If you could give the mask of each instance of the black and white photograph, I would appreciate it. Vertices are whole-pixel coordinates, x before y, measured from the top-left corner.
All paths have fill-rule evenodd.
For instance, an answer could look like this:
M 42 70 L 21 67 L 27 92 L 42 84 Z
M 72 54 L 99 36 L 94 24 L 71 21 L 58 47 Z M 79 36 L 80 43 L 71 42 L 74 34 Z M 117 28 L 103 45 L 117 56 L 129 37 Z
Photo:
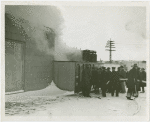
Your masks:
M 123 117 L 127 120 L 132 117 L 138 120 L 148 120 L 149 112 L 149 84 L 148 80 L 149 68 L 149 14 L 149 2 L 124 2 L 80 1 L 72 2 L 66 1 L 48 2 L 21 2 L 2 2 L 2 7 L 3 11 L 1 12 L 2 30 L 1 50 L 2 58 L 1 62 L 2 88 L 2 119 L 12 121 L 23 120 L 23 118 L 39 120 L 43 118 L 47 120 L 66 120 L 61 117 L 74 117 L 74 120 L 84 120 L 99 121 L 112 118 Z

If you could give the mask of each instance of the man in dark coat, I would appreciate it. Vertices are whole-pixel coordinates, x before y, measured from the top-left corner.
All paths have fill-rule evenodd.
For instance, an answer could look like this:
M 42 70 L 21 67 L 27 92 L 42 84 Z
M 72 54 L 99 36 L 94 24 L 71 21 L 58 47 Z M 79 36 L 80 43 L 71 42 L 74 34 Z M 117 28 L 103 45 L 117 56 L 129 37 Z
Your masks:
M 137 69 L 137 64 L 134 64 L 133 68 L 129 71 L 127 85 L 128 89 L 127 94 L 127 99 L 132 100 L 133 100 L 131 97 L 133 93 L 134 93 L 136 89 L 136 85 L 135 85 L 137 81 L 138 74 Z
M 135 83 L 135 88 L 136 88 L 134 93 L 134 97 L 138 97 L 140 89 L 141 77 L 141 72 L 139 66 L 137 69 L 137 81 Z
M 116 91 L 116 96 L 119 96 L 119 73 L 115 71 L 115 67 L 112 67 L 112 71 L 110 79 L 111 83 L 111 95 L 114 96 L 114 91 Z
M 141 82 L 140 86 L 142 87 L 142 92 L 140 93 L 144 93 L 145 92 L 144 88 L 146 85 L 146 83 L 142 82 L 142 81 L 146 81 L 146 73 L 144 68 L 141 69 Z
M 110 68 L 109 66 L 107 69 L 107 82 L 110 81 L 111 73 Z M 111 93 L 111 82 L 109 82 L 107 85 L 107 92 L 110 93 Z
M 107 74 L 106 67 L 103 67 L 103 70 L 101 75 L 102 77 L 101 86 L 102 92 L 102 96 L 105 97 L 106 97 L 107 84 L 106 86 L 107 82 L 107 79 L 108 75 Z
M 90 84 L 91 76 L 91 71 L 88 64 L 86 64 L 86 66 L 82 73 L 82 83 L 83 81 L 82 86 L 82 90 L 83 96 L 88 97 L 90 97 L 91 83 Z
M 100 83 L 99 78 L 99 70 L 100 69 L 96 68 L 96 76 L 95 89 L 95 94 L 99 94 L 99 86 L 100 88 L 99 81 Z
M 121 66 L 120 69 L 120 77 L 122 78 L 126 78 L 126 73 L 123 66 Z
M 125 86 L 125 81 L 124 80 L 120 80 L 120 92 L 122 93 L 126 93 Z M 123 66 L 121 66 L 120 69 L 120 78 L 125 79 L 126 77 L 126 73 Z
M 128 78 L 128 73 L 129 73 L 127 69 L 126 70 L 126 78 Z M 127 80 L 126 82 L 126 87 L 127 85 Z
M 93 67 L 92 71 L 91 82 L 91 83 L 94 87 L 94 91 L 96 94 L 96 90 L 98 83 L 98 69 L 97 71 L 96 67 Z
M 119 75 L 119 79 L 120 77 L 120 75 L 121 67 L 118 67 L 117 72 Z M 119 92 L 121 92 L 121 82 L 119 80 L 119 87 L 118 85 L 119 89 Z
M 99 84 L 99 88 L 101 88 L 102 75 L 102 68 L 99 68 L 98 73 L 98 78 Z

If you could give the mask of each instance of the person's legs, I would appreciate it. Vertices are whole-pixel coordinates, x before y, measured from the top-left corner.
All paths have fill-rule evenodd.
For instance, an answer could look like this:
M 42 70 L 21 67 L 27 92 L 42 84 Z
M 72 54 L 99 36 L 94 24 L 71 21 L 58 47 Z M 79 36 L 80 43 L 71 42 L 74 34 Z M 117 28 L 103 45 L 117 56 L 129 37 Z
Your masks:
M 90 86 L 88 87 L 87 85 L 87 89 L 86 92 L 87 90 L 86 94 L 87 92 L 86 96 L 89 97 L 90 97 Z
M 134 93 L 134 97 L 138 97 L 138 92 L 137 83 L 135 86 Z
M 109 93 L 109 83 L 106 88 L 106 93 Z
M 96 90 L 95 93 L 98 94 L 99 94 L 99 88 L 100 87 L 96 86 Z
M 127 96 L 126 95 L 127 99 L 132 100 L 134 99 L 131 99 L 131 98 L 133 91 L 130 87 L 129 89 L 128 87 Z
M 110 93 L 111 93 L 112 83 L 110 81 L 109 92 Z
M 85 97 L 87 97 L 87 88 L 85 86 Z
M 142 92 L 145 92 L 144 86 L 142 86 Z
M 97 87 L 95 83 L 94 93 L 98 92 L 97 91 Z
M 114 86 L 111 86 L 111 96 L 114 96 Z
M 118 98 L 119 94 L 119 90 L 120 89 L 116 88 L 116 95 Z
M 101 89 L 102 93 L 102 97 L 104 93 L 103 87 Z
M 94 91 L 96 91 L 96 85 L 94 83 L 93 88 L 94 86 Z
M 142 83 L 142 90 L 143 94 L 145 91 L 144 86 L 145 88 L 145 84 L 143 83 Z
M 142 92 L 140 93 L 144 93 L 145 92 L 144 87 L 144 83 L 141 82 Z
M 102 86 L 102 96 L 105 97 L 105 90 Z
M 86 95 L 85 87 L 82 87 L 82 92 L 83 96 L 87 96 Z
M 118 89 L 121 94 L 122 90 L 121 82 L 119 82 L 119 86 Z
M 99 88 L 98 86 L 97 91 L 98 95 L 100 93 Z
M 106 97 L 106 91 L 107 89 L 105 85 L 104 90 L 104 97 Z

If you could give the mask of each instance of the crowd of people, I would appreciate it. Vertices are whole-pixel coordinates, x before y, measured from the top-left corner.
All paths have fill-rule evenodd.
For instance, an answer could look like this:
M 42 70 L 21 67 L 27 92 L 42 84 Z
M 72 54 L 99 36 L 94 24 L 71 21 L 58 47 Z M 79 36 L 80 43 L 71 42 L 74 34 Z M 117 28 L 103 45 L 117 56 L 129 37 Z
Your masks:
M 128 89 L 127 94 L 127 96 L 126 96 L 128 100 L 132 100 L 139 95 L 139 90 L 140 92 L 142 87 L 142 93 L 146 92 L 145 91 L 144 88 L 146 85 L 146 73 L 144 68 L 141 68 L 136 65 L 138 64 L 134 64 L 132 69 L 129 71 L 125 71 L 123 66 L 118 67 L 116 72 L 116 68 L 114 67 L 112 67 L 112 71 L 110 71 L 110 68 L 103 67 L 99 68 L 93 66 L 92 69 L 90 68 L 88 64 L 86 64 L 85 67 L 82 72 L 82 93 L 84 97 L 91 97 L 90 94 L 92 88 L 95 94 L 100 94 L 100 90 L 101 88 L 103 98 L 104 97 L 106 97 L 106 93 L 111 93 L 111 96 L 114 96 L 114 92 L 117 98 L 119 95 L 119 93 L 126 93 L 125 85 Z

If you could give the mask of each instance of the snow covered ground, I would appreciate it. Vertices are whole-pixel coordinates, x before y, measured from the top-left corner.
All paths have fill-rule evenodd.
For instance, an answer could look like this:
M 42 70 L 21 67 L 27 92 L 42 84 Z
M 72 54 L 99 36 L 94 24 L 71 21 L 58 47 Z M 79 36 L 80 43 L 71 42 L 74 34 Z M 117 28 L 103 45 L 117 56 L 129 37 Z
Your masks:
M 110 94 L 107 94 L 107 96 L 108 97 L 99 99 L 96 97 L 100 96 L 93 93 L 91 93 L 92 98 L 85 98 L 75 94 L 73 92 L 69 92 L 63 91 L 59 89 L 52 83 L 50 86 L 42 90 L 26 92 L 17 94 L 7 95 L 5 97 L 5 112 L 6 116 L 90 116 L 141 116 L 145 116 L 146 114 L 146 105 L 145 107 L 146 99 L 146 95 L 142 93 L 141 92 L 140 97 L 132 101 L 126 99 L 126 94 L 122 94 L 121 93 L 119 97 L 113 97 L 112 98 Z
M 21 93 L 8 95 L 5 95 L 5 101 L 8 102 L 14 102 L 12 101 L 16 102 L 15 101 L 19 102 L 20 100 L 20 102 L 25 101 L 29 101 L 35 99 L 33 98 L 42 97 L 50 97 L 52 98 L 56 96 L 61 95 L 65 93 L 69 93 L 68 92 L 58 89 L 52 81 L 51 85 L 50 85 L 46 88 L 41 90 L 31 91 Z

